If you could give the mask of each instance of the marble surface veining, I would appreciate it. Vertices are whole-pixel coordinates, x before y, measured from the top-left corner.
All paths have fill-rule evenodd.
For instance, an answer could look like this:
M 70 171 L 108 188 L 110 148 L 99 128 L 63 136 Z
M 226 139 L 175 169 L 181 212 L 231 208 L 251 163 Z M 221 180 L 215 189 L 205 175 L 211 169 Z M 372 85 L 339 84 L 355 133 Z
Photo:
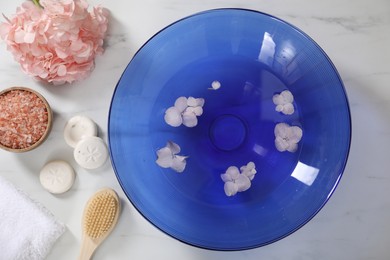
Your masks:
M 86 201 L 99 187 L 110 186 L 117 190 L 122 200 L 123 210 L 117 227 L 96 253 L 94 259 L 184 259 L 191 260 L 226 259 L 318 260 L 339 259 L 390 259 L 390 162 L 389 158 L 390 132 L 390 0 L 334 0 L 320 1 L 298 0 L 294 1 L 204 0 L 192 1 L 160 0 L 127 1 L 89 0 L 91 5 L 100 4 L 111 11 L 111 20 L 105 53 L 96 59 L 96 68 L 89 78 L 81 82 L 64 86 L 44 86 L 23 74 L 4 44 L 0 43 L 0 89 L 17 85 L 35 88 L 46 97 L 53 108 L 55 117 L 52 133 L 46 142 L 32 153 L 14 154 L 0 150 L 0 175 L 8 179 L 46 206 L 57 218 L 66 223 L 68 230 L 56 244 L 47 259 L 64 260 L 77 259 L 81 237 L 81 216 Z M 62 136 L 63 127 L 68 119 L 77 114 L 84 114 L 95 120 L 99 127 L 99 135 L 107 141 L 107 122 L 110 100 L 117 80 L 136 51 L 154 34 L 172 22 L 196 12 L 220 7 L 234 7 L 254 9 L 279 17 L 295 25 L 307 33 L 325 50 L 336 66 L 344 82 L 351 106 L 353 130 L 352 144 L 348 163 L 343 177 L 335 193 L 325 207 L 306 225 L 288 237 L 265 247 L 240 252 L 218 252 L 199 249 L 182 243 L 166 235 L 147 222 L 129 203 L 120 188 L 110 164 L 106 163 L 104 167 L 94 171 L 83 170 L 76 165 L 72 157 L 72 149 L 67 146 Z M 59 159 L 70 161 L 78 173 L 75 184 L 70 191 L 62 195 L 51 195 L 40 186 L 38 175 L 41 168 L 48 160 Z M 16 7 L 23 1 L 0 1 L 0 11 L 5 14 L 14 14 Z

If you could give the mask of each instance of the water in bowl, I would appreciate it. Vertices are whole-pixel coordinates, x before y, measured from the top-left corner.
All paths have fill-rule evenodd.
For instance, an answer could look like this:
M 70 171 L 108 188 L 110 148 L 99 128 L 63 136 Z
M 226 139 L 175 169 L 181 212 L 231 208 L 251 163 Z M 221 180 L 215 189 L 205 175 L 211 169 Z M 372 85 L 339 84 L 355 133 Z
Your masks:
M 279 93 L 288 88 L 279 77 L 274 74 L 262 63 L 240 56 L 235 56 L 227 58 L 216 56 L 192 63 L 180 69 L 163 87 L 153 108 L 150 120 L 150 131 L 153 147 L 156 151 L 165 145 L 168 140 L 175 142 L 181 147 L 180 155 L 188 155 L 186 170 L 182 173 L 177 173 L 170 169 L 161 169 L 161 173 L 165 176 L 170 184 L 185 197 L 215 206 L 231 205 L 237 203 L 255 203 L 264 199 L 290 176 L 297 163 L 301 147 L 294 153 L 277 151 L 274 142 L 274 128 L 277 123 L 283 122 L 302 127 L 302 119 L 299 112 L 299 105 L 294 101 L 295 113 L 291 115 L 285 115 L 275 111 L 275 105 L 272 100 L 273 95 Z M 164 111 L 173 104 L 179 96 L 205 98 L 204 112 L 198 119 L 198 126 L 190 128 L 184 126 L 176 127 L 171 127 L 164 122 Z M 219 176 L 230 166 L 242 167 L 250 161 L 254 161 L 258 172 L 252 182 L 251 189 L 228 198 L 224 192 L 224 183 Z M 222 85 L 217 91 L 210 88 L 213 81 L 219 81 Z

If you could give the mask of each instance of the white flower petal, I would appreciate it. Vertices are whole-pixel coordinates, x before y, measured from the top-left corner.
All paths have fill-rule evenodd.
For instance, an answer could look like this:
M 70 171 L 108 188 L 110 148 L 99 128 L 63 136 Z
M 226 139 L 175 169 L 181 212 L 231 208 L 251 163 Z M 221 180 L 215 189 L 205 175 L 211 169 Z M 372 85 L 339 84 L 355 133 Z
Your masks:
M 282 91 L 280 95 L 282 96 L 286 104 L 287 103 L 292 103 L 294 100 L 294 98 L 292 94 L 289 90 L 285 90 L 283 91 Z
M 187 156 L 175 155 L 175 154 L 180 152 L 180 146 L 175 143 L 171 141 L 168 141 L 166 147 L 162 148 L 157 151 L 157 153 L 158 159 L 157 157 L 156 163 L 160 166 L 164 168 L 171 168 L 176 171 L 179 172 L 183 172 L 185 168 Z
M 290 143 L 287 149 L 287 151 L 292 152 L 298 151 L 297 150 L 298 146 L 299 145 L 295 143 L 291 143 L 291 145 Z
M 170 168 L 173 162 L 173 157 L 171 152 L 169 148 L 165 147 L 161 149 L 157 151 L 157 155 L 158 157 L 156 161 L 156 163 L 160 166 L 164 168 Z
M 196 106 L 198 106 L 203 107 L 205 103 L 205 99 L 203 98 L 197 98 L 196 101 Z
M 284 103 L 284 99 L 281 95 L 277 94 L 275 94 L 272 99 L 274 104 L 277 105 L 283 105 Z
M 238 178 L 235 180 L 236 186 L 237 184 L 238 192 L 240 192 L 245 191 L 250 188 L 251 184 L 251 182 L 249 178 L 245 175 L 244 174 L 240 174 Z
M 282 112 L 284 108 L 284 105 L 280 105 L 282 104 L 278 105 L 275 107 L 275 111 L 280 112 Z
M 240 172 L 243 173 L 247 171 L 250 171 L 250 169 L 248 169 L 246 165 L 240 167 Z
M 298 143 L 301 139 L 303 135 L 303 132 L 301 128 L 297 126 L 292 126 L 291 128 L 290 126 L 290 131 L 289 140 L 293 143 Z
M 185 158 L 184 161 L 180 155 L 180 157 L 176 156 L 173 159 L 172 163 L 171 168 L 177 172 L 179 172 L 179 173 L 183 172 L 186 166 L 186 162 Z
M 178 110 L 181 114 L 187 107 L 187 98 L 183 96 L 182 96 L 178 98 L 177 98 L 174 104 L 174 105 Z
M 195 111 L 195 107 L 192 107 L 190 106 L 188 107 L 184 110 L 183 115 L 186 113 L 189 114 L 191 113 L 195 114 L 194 109 Z
M 183 124 L 187 127 L 194 127 L 196 126 L 198 122 L 197 118 L 195 114 L 191 112 L 188 112 L 183 114 Z
M 255 169 L 255 163 L 251 161 L 249 162 L 248 162 L 246 166 L 247 166 L 247 168 L 251 170 L 254 169 Z
M 156 152 L 158 157 L 173 157 L 173 155 L 171 149 L 168 148 L 168 147 L 164 147 L 160 149 Z
M 165 117 L 164 115 L 165 122 L 169 125 L 174 126 L 172 127 L 177 127 L 181 125 L 182 123 L 182 119 L 180 111 L 175 107 L 169 107 L 165 112 Z
M 203 98 L 199 98 L 189 97 L 187 100 L 187 105 L 193 107 L 200 106 L 202 107 L 204 105 L 205 101 Z
M 197 103 L 196 98 L 190 96 L 187 100 L 187 105 L 191 107 L 193 107 L 197 106 Z
M 213 81 L 211 85 L 212 89 L 216 90 L 220 88 L 221 87 L 221 83 L 218 81 Z
M 175 155 L 175 158 L 180 161 L 185 161 L 188 157 L 189 156 L 185 156 Z
M 169 149 L 172 155 L 174 155 L 180 153 L 181 149 L 179 145 L 171 141 L 168 141 L 166 147 L 167 148 Z
M 203 108 L 200 106 L 191 106 L 187 107 L 184 111 L 183 115 L 185 114 L 192 113 L 197 116 L 199 116 L 203 114 Z
M 253 162 L 249 162 L 246 166 L 242 166 L 241 169 L 241 174 L 243 174 L 247 176 L 250 180 L 253 180 L 254 176 L 257 172 L 255 168 L 255 164 Z
M 193 112 L 194 112 L 196 116 L 201 116 L 203 113 L 203 108 L 200 106 L 198 106 L 194 108 Z
M 165 168 L 170 168 L 172 165 L 173 161 L 172 157 L 159 157 L 156 161 L 156 162 L 160 167 Z
M 274 131 L 275 137 L 279 137 L 283 138 L 287 137 L 288 132 L 289 128 L 289 125 L 285 123 L 279 123 L 275 126 Z
M 238 188 L 236 184 L 232 182 L 225 182 L 224 187 L 225 194 L 228 196 L 232 196 L 236 194 L 238 190 Z
M 284 105 L 282 110 L 283 114 L 288 115 L 292 115 L 294 112 L 294 107 L 292 103 L 288 103 Z
M 246 171 L 241 174 L 243 174 L 249 178 L 249 180 L 253 180 L 255 175 L 257 172 L 256 170 L 252 170 L 250 171 Z
M 247 168 L 240 174 L 243 174 L 249 178 L 251 180 L 255 179 L 254 178 L 254 175 L 258 172 L 254 169 L 251 169 L 251 170 Z
M 232 180 L 234 180 L 238 178 L 240 173 L 238 168 L 235 166 L 231 166 L 226 170 L 226 174 L 230 176 Z
M 226 182 L 230 181 L 230 182 L 234 180 L 232 179 L 231 175 L 224 173 L 226 174 L 221 174 L 220 176 L 223 181 Z
M 275 146 L 278 151 L 282 152 L 287 150 L 289 146 L 289 143 L 285 140 L 282 138 L 278 136 L 275 139 Z

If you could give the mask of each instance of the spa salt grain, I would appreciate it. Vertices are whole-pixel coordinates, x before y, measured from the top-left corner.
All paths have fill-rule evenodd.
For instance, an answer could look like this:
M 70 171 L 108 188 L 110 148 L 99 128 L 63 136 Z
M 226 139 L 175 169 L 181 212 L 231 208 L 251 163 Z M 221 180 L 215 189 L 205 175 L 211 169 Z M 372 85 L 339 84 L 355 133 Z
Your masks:
M 12 88 L 1 92 L 0 93 L 0 146 L 7 150 L 14 150 L 26 151 L 35 148 L 46 136 L 50 127 L 51 112 L 49 106 L 43 97 L 31 90 L 24 88 Z

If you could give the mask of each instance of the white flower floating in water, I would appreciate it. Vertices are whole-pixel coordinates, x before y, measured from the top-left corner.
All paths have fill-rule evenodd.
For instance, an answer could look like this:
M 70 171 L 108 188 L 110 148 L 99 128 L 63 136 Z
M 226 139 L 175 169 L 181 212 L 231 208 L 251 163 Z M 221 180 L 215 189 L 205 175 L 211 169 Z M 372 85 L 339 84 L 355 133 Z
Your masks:
M 294 98 L 291 92 L 287 90 L 285 90 L 280 93 L 281 94 L 275 94 L 273 97 L 273 102 L 276 106 L 275 110 L 278 112 L 281 112 L 286 115 L 292 115 L 294 112 L 294 108 L 293 104 Z
M 218 81 L 216 80 L 211 83 L 211 88 L 209 88 L 207 89 L 213 90 L 217 90 L 221 87 L 221 83 Z
M 225 182 L 224 187 L 225 194 L 228 196 L 233 196 L 238 192 L 242 192 L 248 190 L 251 186 L 251 180 L 253 180 L 254 176 L 257 172 L 255 168 L 255 164 L 252 162 L 250 162 L 246 165 L 240 167 L 240 171 L 236 166 L 230 166 L 223 175 L 221 173 L 221 179 Z
M 156 162 L 160 167 L 165 168 L 171 168 L 177 172 L 183 172 L 186 166 L 186 160 L 187 156 L 182 156 L 177 154 L 180 153 L 180 146 L 175 143 L 171 141 L 168 141 L 166 146 L 165 147 L 158 150 L 157 153 L 158 158 L 157 158 Z
M 193 127 L 197 125 L 198 121 L 197 116 L 203 115 L 203 106 L 205 102 L 203 98 L 197 98 L 191 97 L 187 98 L 183 96 L 176 99 L 174 106 L 168 108 L 165 112 L 164 118 L 166 123 L 171 126 L 176 127 L 180 126 L 182 124 L 188 127 Z
M 252 181 L 254 177 L 254 176 L 257 172 L 255 168 L 255 166 L 254 162 L 249 162 L 248 164 L 241 167 L 240 168 L 241 173 L 245 175 Z
M 301 140 L 303 133 L 301 128 L 297 126 L 291 126 L 285 123 L 278 123 L 275 127 L 274 131 L 275 137 L 275 145 L 278 151 L 283 152 L 285 151 L 294 152 L 297 150 L 299 141 Z

